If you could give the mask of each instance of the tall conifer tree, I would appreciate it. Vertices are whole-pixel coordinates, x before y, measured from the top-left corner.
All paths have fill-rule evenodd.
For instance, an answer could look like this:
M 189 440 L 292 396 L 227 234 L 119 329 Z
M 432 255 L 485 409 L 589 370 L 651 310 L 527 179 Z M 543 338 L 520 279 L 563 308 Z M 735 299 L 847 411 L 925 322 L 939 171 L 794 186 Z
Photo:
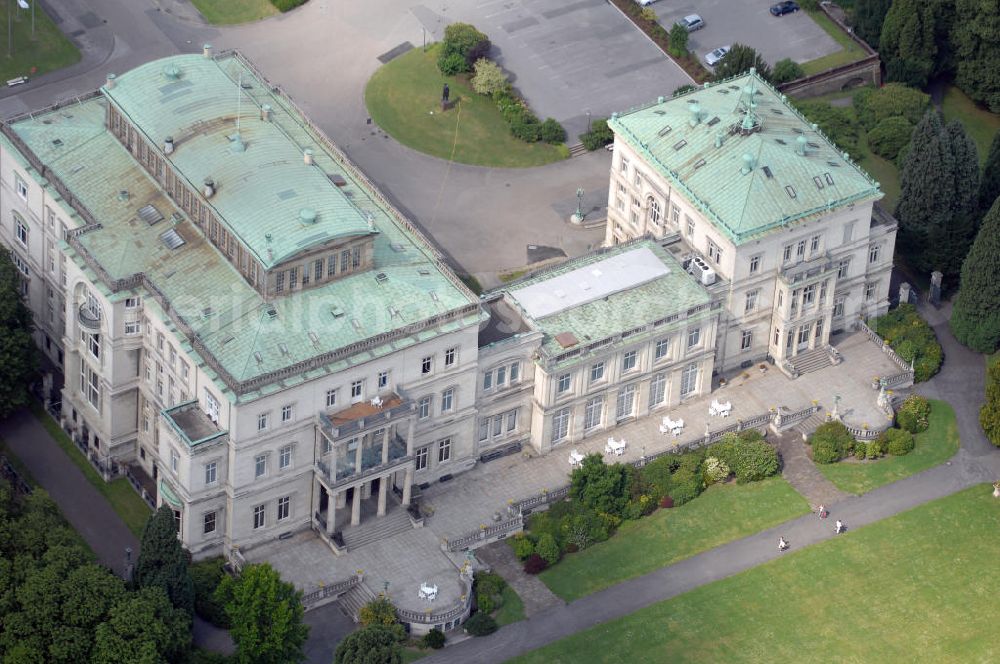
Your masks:
M 977 352 L 990 353 L 1000 347 L 1000 281 L 997 277 L 1000 272 L 1000 199 L 998 199 L 985 217 L 971 249 L 962 266 L 960 289 L 955 301 L 950 323 L 957 340 Z

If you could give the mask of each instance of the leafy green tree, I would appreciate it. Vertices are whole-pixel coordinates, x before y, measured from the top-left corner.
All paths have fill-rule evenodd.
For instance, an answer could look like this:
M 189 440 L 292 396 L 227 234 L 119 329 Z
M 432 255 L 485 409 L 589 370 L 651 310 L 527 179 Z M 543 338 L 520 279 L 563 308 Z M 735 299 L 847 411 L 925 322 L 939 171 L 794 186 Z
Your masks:
M 805 74 L 803 68 L 796 62 L 789 58 L 784 58 L 775 64 L 772 75 L 772 81 L 775 85 L 779 85 L 788 82 L 802 78 Z
M 668 49 L 671 55 L 682 58 L 687 56 L 689 52 L 688 50 L 689 32 L 683 25 L 676 23 L 670 29 L 669 34 Z
M 1000 362 L 993 362 L 987 370 L 986 389 L 986 400 L 980 411 L 979 416 L 980 423 L 989 440 L 996 446 L 1000 447 Z
M 308 626 L 303 623 L 303 610 L 300 593 L 289 583 L 283 582 L 277 572 L 268 564 L 247 565 L 238 578 L 225 577 L 216 592 L 226 600 L 225 609 L 232 625 L 231 634 L 237 646 L 235 661 L 241 664 L 285 664 L 302 661 L 304 654 L 302 648 L 308 634 Z
M 477 93 L 485 95 L 493 95 L 496 91 L 505 89 L 509 85 L 507 77 L 499 66 L 494 62 L 486 58 L 481 58 L 475 62 L 474 67 L 475 73 L 471 81 L 472 87 Z
M 912 125 L 916 125 L 927 111 L 930 95 L 901 83 L 888 83 L 880 88 L 865 88 L 854 94 L 852 103 L 861 124 L 869 131 L 880 122 L 888 118 L 903 117 Z
M 371 625 L 360 629 L 350 634 L 342 640 L 335 651 L 334 664 L 401 664 L 402 659 L 401 638 L 402 627 L 395 629 L 383 626 Z
M 982 173 L 978 195 L 978 203 L 977 222 L 987 213 L 1000 194 L 1000 132 L 994 136 Z
M 955 0 L 955 23 L 950 35 L 955 54 L 955 83 L 972 99 L 987 106 L 995 113 L 1000 112 L 1000 7 L 997 0 Z
M 148 587 L 131 594 L 118 601 L 111 610 L 107 621 L 97 626 L 92 664 L 116 664 L 123 662 L 138 664 L 165 664 L 179 661 L 189 648 L 191 641 L 191 618 L 184 610 L 173 606 L 163 589 L 159 587 Z
M 390 626 L 398 623 L 395 606 L 392 603 L 386 596 L 380 594 L 379 596 L 369 602 L 360 609 L 359 614 L 361 626 L 379 625 L 386 626 Z
M 871 46 L 877 49 L 879 45 L 883 24 L 893 0 L 855 0 L 853 14 L 853 23 L 854 31 Z
M 740 43 L 734 43 L 730 50 L 715 67 L 714 80 L 719 81 L 748 72 L 751 68 L 755 68 L 758 75 L 766 80 L 771 81 L 771 70 L 767 63 L 759 53 L 751 47 Z
M 38 366 L 37 351 L 31 336 L 34 329 L 32 316 L 21 294 L 22 276 L 13 263 L 9 251 L 0 251 L 0 419 L 6 418 L 14 411 L 29 404 L 28 386 L 34 376 Z
M 929 245 L 933 239 L 944 237 L 952 219 L 952 198 L 954 194 L 955 168 L 949 135 L 943 126 L 940 113 L 934 109 L 927 112 L 914 131 L 901 174 L 901 194 L 894 214 L 899 221 L 899 244 L 903 253 L 908 256 L 914 268 L 924 272 L 948 267 L 939 263 L 938 249 Z
M 948 71 L 951 65 L 950 51 L 947 37 L 954 17 L 954 6 L 952 0 L 894 0 L 883 24 L 880 39 L 879 51 L 886 68 L 888 80 L 901 82 L 920 88 L 924 87 L 931 77 Z
M 978 197 L 980 180 L 979 159 L 978 150 L 974 140 L 968 135 L 963 124 L 958 120 L 953 120 L 945 127 L 948 133 L 954 166 L 954 183 L 952 199 L 952 219 L 942 240 L 943 246 L 938 252 L 940 263 L 951 269 L 941 270 L 947 274 L 957 274 L 974 239 L 977 226 Z
M 621 464 L 605 465 L 599 454 L 589 454 L 572 473 L 570 495 L 575 500 L 599 513 L 605 513 L 622 516 L 629 497 L 630 477 L 631 469 Z
M 173 604 L 192 615 L 194 610 L 194 586 L 188 567 L 189 557 L 183 548 L 177 536 L 177 529 L 172 509 L 167 504 L 162 506 L 148 519 L 143 532 L 134 578 L 137 587 L 161 587 L 167 594 Z
M 898 116 L 887 118 L 881 121 L 867 133 L 867 143 L 873 153 L 889 160 L 895 160 L 903 148 L 909 144 L 914 127 L 910 122 L 903 117 Z
M 950 321 L 951 328 L 957 340 L 977 352 L 991 353 L 1000 345 L 1000 281 L 996 278 L 1000 270 L 1000 199 L 997 200 L 984 219 L 975 240 L 962 266 L 960 290 L 955 300 Z
M 823 132 L 840 150 L 845 151 L 855 156 L 859 156 L 858 139 L 858 124 L 848 109 L 834 106 L 828 102 L 805 100 L 794 102 L 795 107 L 811 122 L 817 124 Z
M 470 24 L 458 22 L 446 26 L 441 51 L 438 58 L 438 65 L 442 73 L 450 74 L 458 72 L 445 71 L 447 62 L 448 69 L 452 69 L 457 61 L 454 56 L 460 56 L 464 62 L 460 71 L 472 71 L 474 65 L 478 60 L 487 56 L 491 47 L 488 37 Z

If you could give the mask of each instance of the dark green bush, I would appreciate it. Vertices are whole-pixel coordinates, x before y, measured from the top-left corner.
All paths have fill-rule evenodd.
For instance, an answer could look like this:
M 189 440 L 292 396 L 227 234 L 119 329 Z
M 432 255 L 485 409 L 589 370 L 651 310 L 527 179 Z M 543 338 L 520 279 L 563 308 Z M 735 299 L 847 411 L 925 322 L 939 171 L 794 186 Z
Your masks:
M 640 469 L 640 473 L 647 492 L 658 499 L 670 494 L 671 484 L 671 472 L 670 461 L 668 457 L 661 457 L 650 462 Z
M 909 121 L 902 117 L 897 116 L 884 119 L 868 132 L 867 137 L 869 146 L 873 153 L 890 160 L 895 160 L 902 148 L 909 144 L 914 127 Z
M 1000 361 L 994 361 L 987 370 L 986 387 L 986 400 L 979 413 L 979 421 L 988 439 L 996 446 L 1000 447 Z
M 614 142 L 614 134 L 608 125 L 606 119 L 599 119 L 592 122 L 590 131 L 580 134 L 579 138 L 588 151 L 592 151 Z
M 753 430 L 738 434 L 732 433 L 724 435 L 720 442 L 709 447 L 707 454 L 717 457 L 723 461 L 735 475 L 739 484 L 760 480 L 778 473 L 779 462 L 776 450 L 764 441 L 760 433 Z
M 484 636 L 495 632 L 498 628 L 496 621 L 490 616 L 484 613 L 475 613 L 464 623 L 464 628 L 467 633 L 473 636 Z
M 492 595 L 500 595 L 506 587 L 507 583 L 503 577 L 498 574 L 489 572 L 477 572 L 475 575 L 475 590 L 480 593 L 484 593 Z
M 777 61 L 773 69 L 772 75 L 774 84 L 778 85 L 801 78 L 805 75 L 801 65 L 788 58 Z
M 530 538 L 522 534 L 518 534 L 511 542 L 515 555 L 520 560 L 526 560 L 534 551 L 534 544 Z
M 516 138 L 525 142 L 531 143 L 536 142 L 540 139 L 540 125 L 536 123 L 530 123 L 522 121 L 516 121 L 510 124 L 510 130 L 512 135 Z
M 195 595 L 195 610 L 197 614 L 210 623 L 219 627 L 229 629 L 230 622 L 222 604 L 218 602 L 214 596 L 215 592 L 225 573 L 223 568 L 224 560 L 220 557 L 200 561 L 189 566 L 189 571 L 193 582 Z
M 855 156 L 859 156 L 858 139 L 858 124 L 849 109 L 833 106 L 828 102 L 812 101 L 807 100 L 793 102 L 799 111 L 812 123 L 816 123 L 826 136 L 837 145 L 839 149 L 845 151 Z
M 938 372 L 943 357 L 941 347 L 932 328 L 921 318 L 912 304 L 902 304 L 885 315 L 869 322 L 868 325 L 888 343 L 905 362 L 914 361 L 915 382 L 925 381 Z
M 888 118 L 903 118 L 912 126 L 916 125 L 926 112 L 930 98 L 928 94 L 900 83 L 889 83 L 879 88 L 866 88 L 859 91 L 853 96 L 853 104 L 858 120 L 869 131 Z
M 606 541 L 610 534 L 611 529 L 608 522 L 596 513 L 582 506 L 577 506 L 575 510 L 561 517 L 559 524 L 560 540 L 565 543 L 564 548 L 568 551 L 570 544 L 579 549 L 583 549 L 595 543 Z
M 883 434 L 885 437 L 885 448 L 888 453 L 894 456 L 903 456 L 911 452 L 915 446 L 915 441 L 912 433 L 902 429 L 893 428 L 888 430 Z
M 436 628 L 433 628 L 421 638 L 421 642 L 424 647 L 435 649 L 442 649 L 444 646 L 446 641 L 446 637 L 442 631 Z
M 674 89 L 672 93 L 672 97 L 676 97 L 686 93 L 692 91 L 700 89 L 694 85 L 690 84 L 684 84 Z
M 566 139 L 566 131 L 559 122 L 552 118 L 547 118 L 540 126 L 540 139 L 544 142 L 551 144 L 556 144 L 563 143 Z
M 897 421 L 900 427 L 913 434 L 925 431 L 929 425 L 929 417 L 931 410 L 930 402 L 926 398 L 916 394 L 912 394 L 904 400 L 897 414 Z
M 877 459 L 884 455 L 885 450 L 883 442 L 880 436 L 878 439 L 867 441 L 866 446 L 866 459 Z
M 836 462 L 844 458 L 849 444 L 853 439 L 843 422 L 831 421 L 820 425 L 809 441 L 813 451 L 813 459 L 816 463 L 827 464 Z
M 466 64 L 465 59 L 462 55 L 455 53 L 446 55 L 442 54 L 438 59 L 438 68 L 443 75 L 452 76 L 465 71 Z
M 275 8 L 284 13 L 304 4 L 307 0 L 270 0 L 271 3 Z
M 571 474 L 570 498 L 598 513 L 606 513 L 622 517 L 629 498 L 629 488 L 631 484 L 631 474 L 636 470 L 632 467 L 617 463 L 606 465 L 600 455 L 590 453 Z
M 689 502 L 700 495 L 704 487 L 702 478 L 700 472 L 693 472 L 687 468 L 678 470 L 673 474 L 671 496 L 676 506 L 680 506 Z
M 550 566 L 558 562 L 560 555 L 560 548 L 553 535 L 547 533 L 540 536 L 536 545 L 536 553 L 544 559 L 546 563 Z
M 446 75 L 452 75 L 456 73 L 472 71 L 474 64 L 478 59 L 487 55 L 491 47 L 488 37 L 470 24 L 458 22 L 446 26 L 438 63 L 439 70 Z M 451 71 L 457 66 L 457 70 Z

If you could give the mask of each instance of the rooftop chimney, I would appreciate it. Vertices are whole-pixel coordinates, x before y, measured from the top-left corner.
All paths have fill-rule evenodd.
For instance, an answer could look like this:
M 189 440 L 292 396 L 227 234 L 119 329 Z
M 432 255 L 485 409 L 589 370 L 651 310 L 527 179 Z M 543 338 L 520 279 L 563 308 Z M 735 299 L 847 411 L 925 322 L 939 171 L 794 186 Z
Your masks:
M 801 156 L 806 156 L 807 152 L 807 139 L 804 135 L 799 135 L 796 140 L 796 152 Z
M 215 184 L 213 178 L 205 178 L 204 182 L 203 193 L 206 198 L 210 198 L 214 195 L 215 191 Z
M 314 161 L 313 160 L 313 151 L 307 148 L 303 152 L 303 161 L 305 165 L 313 165 Z
M 720 130 L 721 131 L 717 131 L 715 138 L 715 147 L 720 149 L 723 145 L 724 141 L 724 136 L 725 136 L 724 132 Z
M 211 44 L 205 43 L 203 46 L 203 56 L 208 59 L 212 58 L 213 52 L 213 48 Z
M 688 103 L 688 110 L 690 114 L 689 123 L 691 127 L 697 126 L 700 122 L 700 106 L 696 101 L 692 101 Z
M 171 154 L 174 150 L 174 142 L 172 136 L 168 136 L 164 139 L 164 143 L 163 150 L 164 154 L 167 155 Z
M 116 75 L 113 73 L 108 73 L 106 79 L 106 83 L 105 87 L 110 90 L 114 88 L 116 80 Z
M 741 168 L 741 173 L 745 175 L 751 172 L 755 165 L 755 161 L 753 156 L 749 153 L 744 153 L 742 157 L 743 165 Z
M 272 107 L 268 104 L 262 104 L 260 111 L 261 120 L 264 121 L 270 122 L 272 118 Z

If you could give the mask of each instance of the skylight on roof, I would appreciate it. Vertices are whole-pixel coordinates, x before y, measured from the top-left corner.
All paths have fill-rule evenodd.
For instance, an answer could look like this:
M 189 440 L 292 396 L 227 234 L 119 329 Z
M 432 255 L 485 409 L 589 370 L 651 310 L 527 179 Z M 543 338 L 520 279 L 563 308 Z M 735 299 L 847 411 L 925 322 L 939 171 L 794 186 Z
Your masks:
M 828 161 L 827 164 L 828 165 L 832 167 L 840 167 L 840 164 L 836 162 L 832 161 Z
M 387 274 L 383 272 L 380 272 L 375 275 L 376 282 L 380 284 L 385 282 L 389 278 Z
M 144 206 L 138 210 L 138 216 L 149 225 L 152 225 L 160 221 L 164 218 L 161 212 L 153 205 L 149 204 Z
M 763 166 L 762 169 L 767 178 L 770 179 L 774 176 L 769 166 Z
M 782 110 L 777 108 L 770 108 L 771 112 L 778 115 L 782 115 L 784 114 Z
M 797 127 L 793 127 L 792 130 L 795 133 L 799 134 L 803 134 L 804 133 L 801 129 Z
M 810 148 L 815 149 L 819 149 L 820 145 L 814 142 L 807 142 L 807 146 Z
M 177 233 L 175 229 L 171 228 L 160 235 L 160 239 L 167 248 L 174 251 L 185 243 L 182 237 Z
M 668 134 L 672 129 L 671 125 L 666 125 L 657 132 L 657 136 L 662 137 Z
M 708 127 L 709 126 L 713 126 L 721 121 L 719 117 L 715 116 L 707 122 Z
M 795 199 L 797 195 L 794 189 L 791 185 L 786 185 L 785 189 L 790 198 Z
M 832 175 L 828 172 L 827 172 L 823 174 L 827 183 L 828 184 L 833 186 L 834 182 Z
M 787 142 L 782 139 L 776 137 L 775 142 L 781 145 L 787 145 Z
M 268 317 L 272 320 L 276 319 L 278 316 L 276 309 L 272 306 L 266 310 Z
M 822 179 L 818 176 L 813 176 L 813 180 L 818 190 L 819 189 L 823 189 L 824 187 L 824 183 Z
M 700 159 L 694 163 L 693 168 L 697 169 L 705 165 L 706 163 L 705 159 Z
M 681 140 L 673 145 L 673 149 L 678 150 L 682 148 L 687 145 L 687 141 L 685 139 L 681 139 Z

